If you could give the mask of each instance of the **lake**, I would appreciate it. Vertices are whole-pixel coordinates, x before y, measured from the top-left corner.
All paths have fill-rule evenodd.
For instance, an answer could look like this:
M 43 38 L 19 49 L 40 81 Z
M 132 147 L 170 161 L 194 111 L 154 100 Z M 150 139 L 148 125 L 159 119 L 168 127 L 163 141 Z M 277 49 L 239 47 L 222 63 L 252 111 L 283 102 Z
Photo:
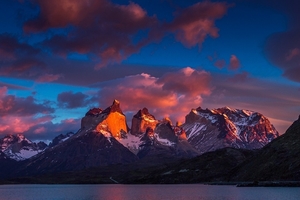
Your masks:
M 121 185 L 115 184 L 117 185 L 0 185 L 0 200 L 140 200 L 144 199 L 151 200 L 218 200 L 265 200 L 269 199 L 276 200 L 282 200 L 286 199 L 291 200 L 295 199 L 300 199 L 300 188 L 294 187 L 289 188 L 283 187 L 246 187 L 240 188 L 233 186 L 204 185 L 198 184 L 172 185 Z

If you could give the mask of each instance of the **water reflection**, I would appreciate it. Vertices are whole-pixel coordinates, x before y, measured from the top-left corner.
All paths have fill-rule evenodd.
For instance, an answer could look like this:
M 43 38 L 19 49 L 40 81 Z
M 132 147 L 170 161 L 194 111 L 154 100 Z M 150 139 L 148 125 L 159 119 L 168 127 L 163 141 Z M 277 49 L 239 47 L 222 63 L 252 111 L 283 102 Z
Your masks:
M 187 184 L 185 185 L 6 185 L 0 186 L 0 200 L 4 199 L 7 200 L 61 200 L 139 200 L 143 199 L 152 200 L 199 200 L 261 200 L 271 199 L 275 200 L 290 199 L 300 199 L 300 188 L 257 188 L 253 187 L 247 188 L 238 188 L 234 186 L 212 186 L 196 184 Z

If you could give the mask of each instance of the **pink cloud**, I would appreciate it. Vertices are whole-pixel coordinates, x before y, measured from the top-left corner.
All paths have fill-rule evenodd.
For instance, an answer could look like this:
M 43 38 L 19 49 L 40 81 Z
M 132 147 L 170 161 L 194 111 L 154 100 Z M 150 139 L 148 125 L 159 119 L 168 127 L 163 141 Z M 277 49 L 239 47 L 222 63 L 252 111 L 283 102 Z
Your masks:
M 210 74 L 204 71 L 199 71 L 188 67 L 176 72 L 171 72 L 166 74 L 160 78 L 153 77 L 148 74 L 141 74 L 127 77 L 113 81 L 110 81 L 103 84 L 99 93 L 100 105 L 106 106 L 111 104 L 112 99 L 118 99 L 124 112 L 136 112 L 143 107 L 147 107 L 151 113 L 153 113 L 158 119 L 162 119 L 164 117 L 169 117 L 174 120 L 178 120 L 183 121 L 184 117 L 190 110 L 192 108 L 201 104 L 202 100 L 202 95 L 210 95 L 210 88 L 209 84 L 210 80 Z
M 37 103 L 35 99 L 30 96 L 25 98 L 17 97 L 13 95 L 7 95 L 7 87 L 0 87 L 0 133 L 1 135 L 21 133 L 28 131 L 31 127 L 51 121 L 54 118 L 48 114 L 52 113 L 54 110 L 46 104 L 41 103 L 41 104 Z M 35 131 L 41 131 L 41 129 Z
M 45 127 L 40 127 L 36 129 L 32 132 L 35 134 L 39 134 L 47 132 L 46 131 Z M 27 128 L 26 132 L 28 130 Z
M 203 1 L 205 2 L 199 2 L 185 9 L 180 12 L 178 12 L 174 20 L 171 24 L 168 24 L 168 30 L 174 32 L 177 40 L 185 45 L 185 46 L 190 47 L 194 46 L 198 44 L 200 46 L 208 35 L 215 38 L 218 37 L 218 29 L 215 25 L 215 20 L 223 17 L 226 13 L 229 6 L 227 3 L 215 2 Z
M 2 116 L 1 119 L 0 123 L 1 135 L 23 133 L 27 131 L 34 126 L 38 124 L 42 124 L 48 122 L 52 120 L 52 117 L 48 116 L 44 116 L 39 118 L 37 118 L 30 116 L 22 116 L 18 117 L 14 116 Z
M 30 96 L 25 98 L 7 94 L 7 87 L 3 86 L 5 87 L 0 87 L 0 135 L 4 136 L 5 135 L 10 134 L 23 133 L 31 139 L 51 139 L 59 134 L 64 133 L 71 131 L 76 131 L 80 126 L 80 119 L 67 119 L 60 122 L 62 123 L 53 124 L 52 121 L 55 117 L 48 115 L 54 112 L 53 108 L 49 106 L 47 102 L 37 103 L 35 99 Z
M 43 83 L 44 82 L 52 82 L 57 80 L 63 76 L 60 74 L 45 74 L 40 76 L 39 76 L 36 81 L 39 82 Z
M 240 61 L 239 60 L 235 55 L 231 55 L 229 67 L 229 69 L 234 70 L 238 69 L 241 65 L 240 66 Z

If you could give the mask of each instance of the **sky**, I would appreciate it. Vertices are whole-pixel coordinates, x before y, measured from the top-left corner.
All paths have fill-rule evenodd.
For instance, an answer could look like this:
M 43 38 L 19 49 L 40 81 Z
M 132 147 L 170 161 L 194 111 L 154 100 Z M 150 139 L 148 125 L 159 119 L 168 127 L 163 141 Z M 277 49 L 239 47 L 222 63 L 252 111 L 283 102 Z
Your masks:
M 10 134 L 22 133 L 31 140 L 50 140 L 61 133 L 76 132 L 80 127 L 80 120 L 90 108 L 97 107 L 104 109 L 112 104 L 114 99 L 118 99 L 129 124 L 135 112 L 145 107 L 158 119 L 169 117 L 174 122 L 183 122 L 190 109 L 199 107 L 212 109 L 227 106 L 232 108 L 256 111 L 266 116 L 281 134 L 297 119 L 300 113 L 300 12 L 300 2 L 296 0 L 230 0 L 224 1 L 172 0 L 0 0 L 0 137 Z

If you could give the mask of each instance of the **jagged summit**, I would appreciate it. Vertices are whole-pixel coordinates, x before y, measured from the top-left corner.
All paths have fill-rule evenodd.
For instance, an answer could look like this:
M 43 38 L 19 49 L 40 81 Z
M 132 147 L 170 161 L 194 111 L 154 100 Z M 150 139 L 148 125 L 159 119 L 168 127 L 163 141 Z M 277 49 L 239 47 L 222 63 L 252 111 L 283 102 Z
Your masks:
M 93 108 L 91 109 L 87 112 L 85 116 L 96 116 L 101 114 L 103 110 L 100 108 Z
M 202 153 L 215 150 L 222 147 L 230 147 L 252 149 L 261 148 L 279 135 L 274 127 L 266 117 L 259 113 L 247 110 L 234 109 L 227 107 L 212 109 L 203 109 L 200 107 L 196 109 L 192 109 L 190 113 L 186 116 L 186 120 L 182 127 L 187 132 L 188 141 L 198 149 Z
M 103 131 L 103 134 L 110 135 L 116 138 L 120 138 L 121 137 L 128 132 L 128 127 L 126 123 L 126 117 L 123 113 L 120 107 L 120 103 L 118 100 L 114 100 L 111 106 L 108 107 L 104 110 L 97 108 L 90 109 L 82 119 L 81 122 L 81 130 L 95 130 L 99 132 Z M 105 133 L 109 132 L 109 134 Z
M 23 134 L 18 134 L 14 135 L 10 134 L 1 139 L 0 140 L 0 151 L 2 151 L 6 156 L 10 158 L 18 161 L 27 159 L 43 151 L 47 146 L 48 145 L 43 142 L 35 143 L 26 138 Z
M 146 116 L 150 119 L 156 120 L 155 119 L 155 117 L 149 113 L 148 109 L 145 107 L 144 108 L 139 110 L 134 116 L 134 117 L 138 118 L 142 118 Z
M 133 116 L 131 127 L 131 134 L 136 135 L 136 136 L 141 135 L 145 133 L 147 128 L 149 127 L 153 129 L 155 129 L 156 126 L 158 122 L 153 115 L 150 114 L 147 108 L 144 108 L 140 110 Z
M 120 103 L 119 101 L 115 99 L 110 107 L 107 108 L 102 112 L 106 113 L 110 113 L 117 112 L 124 115 L 120 107 Z

